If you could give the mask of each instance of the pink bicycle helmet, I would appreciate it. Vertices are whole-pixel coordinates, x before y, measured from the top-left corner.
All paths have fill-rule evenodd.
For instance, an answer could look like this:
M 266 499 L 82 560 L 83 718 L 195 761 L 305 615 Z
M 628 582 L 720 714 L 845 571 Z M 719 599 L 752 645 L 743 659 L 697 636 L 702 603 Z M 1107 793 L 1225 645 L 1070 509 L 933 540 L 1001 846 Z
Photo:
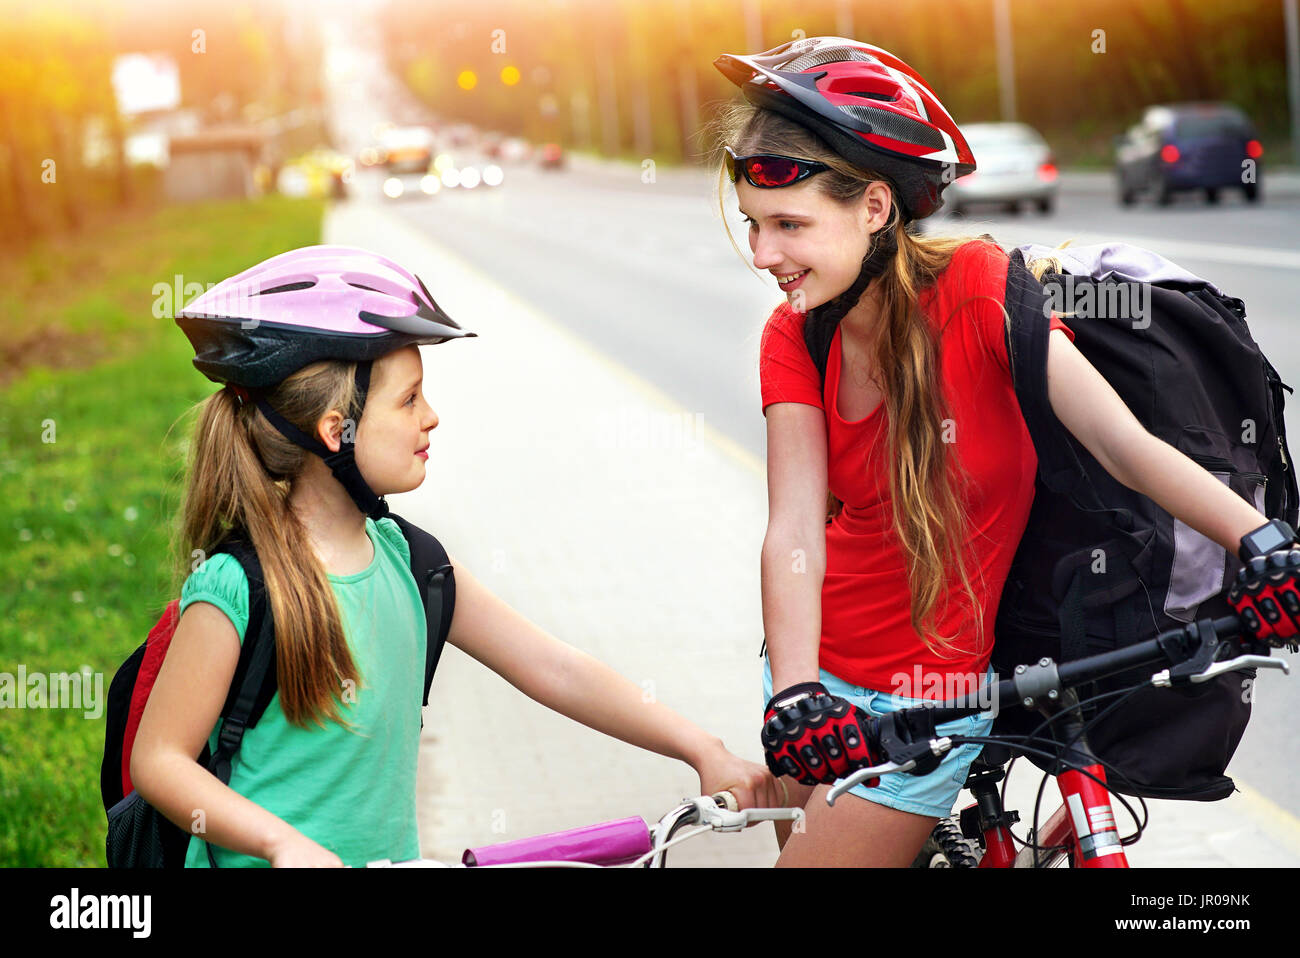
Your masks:
M 337 454 L 284 419 L 266 400 L 263 392 L 312 362 L 329 359 L 357 362 L 355 380 L 360 407 L 364 407 L 373 360 L 406 345 L 433 344 L 476 335 L 463 329 L 437 305 L 423 281 L 397 264 L 372 252 L 347 246 L 317 245 L 282 253 L 221 282 L 182 309 L 175 319 L 195 349 L 194 365 L 210 379 L 230 386 L 241 404 L 252 401 L 274 427 L 289 440 L 322 458 L 362 512 L 376 519 L 388 513 L 387 503 L 370 489 L 354 463 L 354 441 L 346 439 Z
M 301 248 L 277 255 L 212 287 L 181 310 L 176 320 L 195 348 L 194 365 L 211 380 L 257 390 L 273 386 L 305 366 L 322 359 L 369 362 L 407 344 L 438 344 L 450 339 L 477 335 L 463 329 L 438 306 L 422 281 L 399 265 L 370 251 L 344 246 L 320 245 Z
M 976 169 L 974 156 L 959 128 L 925 80 L 899 58 L 878 47 L 841 37 L 813 37 L 786 43 L 758 55 L 720 55 L 714 62 L 716 68 L 737 85 L 752 104 L 782 115 L 811 129 L 850 163 L 882 174 L 894 182 L 905 222 L 929 216 L 943 205 L 941 195 L 949 182 Z

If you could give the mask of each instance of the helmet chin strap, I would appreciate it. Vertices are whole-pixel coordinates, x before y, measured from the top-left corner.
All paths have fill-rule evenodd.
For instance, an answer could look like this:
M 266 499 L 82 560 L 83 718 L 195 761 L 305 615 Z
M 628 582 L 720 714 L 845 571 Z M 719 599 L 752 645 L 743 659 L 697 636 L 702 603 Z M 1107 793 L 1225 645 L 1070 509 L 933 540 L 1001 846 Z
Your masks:
M 389 508 L 383 497 L 375 494 L 363 477 L 355 461 L 355 423 L 352 430 L 344 430 L 339 452 L 334 452 L 316 439 L 304 433 L 278 413 L 261 394 L 256 394 L 254 400 L 258 408 L 271 424 L 288 440 L 321 458 L 361 512 L 375 521 L 388 514 Z M 359 402 L 359 408 L 363 409 L 369 386 L 372 361 L 357 363 L 354 382 Z

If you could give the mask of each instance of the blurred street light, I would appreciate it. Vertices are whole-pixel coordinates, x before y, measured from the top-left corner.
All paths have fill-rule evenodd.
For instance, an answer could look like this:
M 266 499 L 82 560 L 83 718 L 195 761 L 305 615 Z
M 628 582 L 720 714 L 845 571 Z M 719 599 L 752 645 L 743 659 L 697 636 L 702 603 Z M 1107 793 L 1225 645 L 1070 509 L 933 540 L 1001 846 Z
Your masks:
M 993 0 L 994 14 L 995 38 L 997 57 L 1001 111 L 1002 122 L 1014 122 L 1016 118 L 1016 103 L 1013 49 L 1009 0 Z
M 764 42 L 763 37 L 761 6 L 761 0 L 741 0 L 743 7 L 746 35 L 747 50 L 757 53 L 768 49 L 768 45 Z
M 838 37 L 853 38 L 854 20 L 851 0 L 836 0 L 836 29 Z
M 468 91 L 474 89 L 477 84 L 477 77 L 473 70 L 463 70 L 458 76 L 457 81 L 460 88 Z
M 520 82 L 521 76 L 519 69 L 512 65 L 508 65 L 501 70 L 501 79 L 504 84 L 508 86 L 514 86 Z
M 1297 10 L 1297 0 L 1284 0 L 1284 13 L 1287 54 L 1288 93 L 1290 104 L 1292 163 L 1300 163 L 1300 14 Z

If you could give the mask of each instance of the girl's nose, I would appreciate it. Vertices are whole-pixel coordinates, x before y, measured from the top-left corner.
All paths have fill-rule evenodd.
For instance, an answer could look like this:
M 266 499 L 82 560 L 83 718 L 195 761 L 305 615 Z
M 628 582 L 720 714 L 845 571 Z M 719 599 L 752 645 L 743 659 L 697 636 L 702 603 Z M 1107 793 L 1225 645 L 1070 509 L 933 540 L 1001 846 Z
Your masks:
M 782 257 L 775 243 L 761 234 L 751 239 L 751 246 L 754 257 L 754 266 L 758 269 L 770 269 L 782 263 Z

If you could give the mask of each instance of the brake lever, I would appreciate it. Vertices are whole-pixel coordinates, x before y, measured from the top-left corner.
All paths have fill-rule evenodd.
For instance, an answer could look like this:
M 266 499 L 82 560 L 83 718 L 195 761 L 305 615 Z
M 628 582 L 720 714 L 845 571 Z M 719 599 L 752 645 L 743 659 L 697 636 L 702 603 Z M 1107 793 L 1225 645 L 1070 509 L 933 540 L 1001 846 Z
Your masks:
M 763 821 L 798 821 L 804 816 L 804 810 L 798 807 L 790 808 L 751 808 L 735 811 L 720 807 L 712 797 L 697 797 L 683 800 L 693 805 L 697 812 L 697 819 L 700 824 L 711 826 L 715 831 L 728 832 L 740 831 L 752 823 Z
M 1289 676 L 1290 669 L 1286 660 L 1269 656 L 1251 655 L 1243 655 L 1227 661 L 1215 663 L 1204 671 L 1190 676 L 1190 682 L 1194 684 L 1202 683 L 1224 673 L 1247 667 L 1280 669 Z M 1167 669 L 1153 676 L 1152 684 L 1158 687 L 1171 687 L 1169 670 Z
M 915 760 L 910 760 L 900 765 L 893 762 L 887 762 L 883 764 L 860 769 L 841 779 L 831 788 L 826 797 L 827 804 L 833 806 L 838 797 L 862 782 L 883 774 L 909 771 L 916 766 Z

